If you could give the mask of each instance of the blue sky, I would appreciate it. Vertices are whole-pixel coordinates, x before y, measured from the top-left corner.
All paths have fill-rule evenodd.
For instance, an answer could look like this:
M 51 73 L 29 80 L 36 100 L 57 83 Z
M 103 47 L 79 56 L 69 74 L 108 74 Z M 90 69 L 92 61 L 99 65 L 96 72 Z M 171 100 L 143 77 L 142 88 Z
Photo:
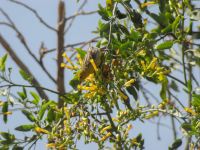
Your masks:
M 11 3 L 7 0 L 0 0 L 0 7 L 4 9 L 8 13 L 15 23 L 25 36 L 28 44 L 30 45 L 32 51 L 38 56 L 38 52 L 41 42 L 44 42 L 46 47 L 49 49 L 56 47 L 56 35 L 51 31 L 42 25 L 41 24 L 34 15 L 22 7 L 15 4 Z M 138 133 L 142 132 L 145 139 L 145 146 L 147 150 L 158 150 L 162 148 L 164 150 L 168 148 L 168 145 L 172 143 L 172 131 L 164 127 L 160 127 L 161 140 L 159 142 L 157 139 L 157 131 L 156 125 L 148 122 L 142 123 L 139 121 L 134 121 L 133 126 L 132 133 L 135 137 Z M 56 89 L 55 85 L 47 79 L 48 78 L 29 55 L 20 43 L 16 37 L 16 34 L 8 28 L 4 26 L 0 26 L 0 32 L 9 42 L 17 54 L 30 69 L 35 76 L 41 81 L 41 84 L 52 89 Z M 71 44 L 83 41 L 88 40 L 96 36 L 90 32 L 96 29 L 100 17 L 96 13 L 96 15 L 85 16 L 77 18 L 74 23 L 71 29 L 66 36 L 65 39 L 66 44 Z M 46 22 L 56 28 L 57 14 L 57 8 L 58 0 L 26 0 L 25 3 L 37 10 Z M 7 125 L 0 123 L 0 131 L 5 131 L 11 129 L 11 132 L 14 127 L 29 121 L 23 118 L 19 112 L 15 112 L 11 117 L 10 115 L 9 121 Z M 48 55 L 45 59 L 45 64 L 49 70 L 52 75 L 56 75 L 56 70 L 53 68 L 56 68 L 55 63 L 56 54 L 53 53 Z M 13 68 L 12 78 L 15 82 L 19 83 L 24 82 L 19 75 L 17 66 L 15 64 L 9 57 L 8 60 L 7 65 Z M 79 5 L 77 5 L 75 0 L 66 0 L 66 15 L 68 16 L 73 15 L 76 11 Z M 97 6 L 99 2 L 103 2 L 100 0 L 90 0 L 86 6 L 84 10 L 89 11 L 97 10 Z M 88 145 L 84 145 L 84 142 L 80 141 L 78 145 L 80 150 L 93 149 L 98 149 L 94 144 Z M 40 141 L 37 146 L 37 150 L 41 149 L 45 149 L 45 141 Z M 67 85 L 72 76 L 71 72 L 66 72 L 66 87 L 69 88 Z M 162 121 L 164 123 L 170 125 L 170 118 L 165 117 Z M 0 45 L 0 56 L 6 53 Z M 56 95 L 50 94 L 52 99 L 56 99 Z M 0 21 L 5 20 L 5 18 L 0 15 Z M 151 89 L 156 91 L 157 87 L 152 86 Z M 12 89 L 16 91 L 21 89 Z M 0 119 L 2 123 L 2 116 Z

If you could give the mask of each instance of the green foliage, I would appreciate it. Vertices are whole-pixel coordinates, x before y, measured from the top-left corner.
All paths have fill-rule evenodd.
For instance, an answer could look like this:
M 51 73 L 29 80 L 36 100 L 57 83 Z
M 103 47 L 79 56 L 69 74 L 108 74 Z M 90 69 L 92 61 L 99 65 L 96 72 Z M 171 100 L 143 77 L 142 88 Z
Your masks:
M 18 91 L 17 100 L 24 108 L 21 112 L 31 123 L 21 125 L 15 128 L 17 131 L 26 132 L 32 131 L 33 135 L 24 139 L 24 143 L 38 142 L 36 141 L 47 136 L 48 140 L 47 148 L 56 149 L 77 149 L 76 141 L 84 139 L 85 144 L 96 143 L 100 149 L 104 149 L 108 142 L 115 149 L 145 149 L 145 140 L 142 132 L 136 136 L 131 135 L 132 125 L 135 121 L 147 122 L 145 121 L 156 118 L 160 121 L 164 117 L 171 117 L 173 126 L 179 125 L 182 130 L 174 129 L 174 135 L 178 132 L 180 137 L 176 137 L 169 149 L 174 150 L 182 146 L 186 134 L 187 135 L 188 143 L 195 148 L 199 148 L 200 130 L 200 94 L 194 90 L 199 87 L 199 82 L 193 70 L 199 69 L 199 65 L 191 65 L 191 60 L 198 64 L 199 62 L 198 48 L 190 48 L 199 45 L 194 43 L 196 38 L 193 35 L 195 15 L 193 9 L 196 7 L 191 4 L 191 1 L 185 0 L 180 3 L 174 0 L 145 1 L 145 2 L 126 0 L 106 0 L 106 6 L 98 4 L 98 12 L 101 18 L 98 23 L 98 27 L 94 33 L 98 34 L 100 38 L 96 45 L 103 55 L 100 65 L 94 63 L 97 55 L 91 56 L 90 62 L 85 62 L 86 52 L 80 48 L 75 49 L 78 54 L 76 61 L 66 60 L 76 69 L 72 69 L 74 74 L 69 84 L 73 89 L 67 93 L 52 92 L 57 93 L 59 98 L 65 102 L 61 108 L 55 100 L 44 100 L 34 91 L 27 92 L 26 87 L 22 85 L 22 91 Z M 0 145 L 8 149 L 12 145 L 16 149 L 20 149 L 23 144 L 16 140 L 15 136 L 6 132 L 0 132 L 1 138 Z M 6 71 L 5 66 L 7 54 L 0 59 L 1 79 L 8 83 L 10 87 L 17 86 L 5 74 Z M 83 62 L 93 65 L 94 71 L 83 80 L 80 80 L 80 73 L 84 66 Z M 4 122 L 7 123 L 11 103 L 8 101 L 0 101 Z M 32 84 L 32 77 L 22 70 L 20 72 L 22 78 Z M 148 7 L 155 7 L 157 11 L 153 12 Z M 136 10 L 134 6 L 136 3 L 141 11 Z M 51 92 L 53 90 L 41 87 L 41 90 L 47 90 Z M 151 86 L 156 86 L 156 90 L 152 91 Z M 187 100 L 190 105 L 185 105 Z M 86 64 L 84 69 L 88 69 Z M 182 74 L 177 76 L 177 72 Z M 183 94 L 188 95 L 183 98 Z M 192 12 L 188 15 L 186 12 Z
M 22 131 L 23 132 L 27 132 L 32 130 L 33 128 L 34 130 L 35 125 L 31 124 L 27 124 L 29 125 L 21 125 L 15 128 L 15 130 Z
M 4 56 L 0 58 L 0 70 L 3 72 L 5 72 L 6 62 L 8 54 L 7 56 L 7 54 L 5 55 Z

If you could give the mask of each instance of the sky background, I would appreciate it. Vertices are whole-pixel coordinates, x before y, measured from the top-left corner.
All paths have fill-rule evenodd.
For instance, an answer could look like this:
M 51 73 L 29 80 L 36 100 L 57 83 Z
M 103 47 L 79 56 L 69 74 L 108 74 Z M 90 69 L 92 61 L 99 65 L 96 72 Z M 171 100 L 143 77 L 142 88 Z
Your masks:
M 56 34 L 48 29 L 40 23 L 37 19 L 33 14 L 22 7 L 12 3 L 7 0 L 0 0 L 0 8 L 6 11 L 26 38 L 27 42 L 31 48 L 32 51 L 38 58 L 39 54 L 39 50 L 41 42 L 44 42 L 45 46 L 49 49 L 56 47 Z M 169 128 L 160 126 L 160 130 L 161 140 L 157 140 L 157 128 L 156 123 L 152 123 L 148 122 L 143 123 L 139 121 L 135 121 L 133 124 L 133 128 L 130 136 L 136 136 L 140 131 L 143 135 L 145 140 L 145 149 L 150 150 L 167 150 L 169 145 L 173 142 L 173 136 L 172 132 Z M 7 27 L 0 25 L 0 32 L 6 39 L 11 45 L 17 54 L 29 68 L 34 75 L 36 76 L 43 86 L 56 90 L 55 84 L 53 84 L 29 55 L 20 43 L 15 34 L 12 30 Z M 96 14 L 94 15 L 78 17 L 75 21 L 72 27 L 65 37 L 65 44 L 71 44 L 89 40 L 97 36 L 90 32 L 96 29 L 100 17 Z M 25 3 L 35 9 L 42 17 L 47 23 L 56 28 L 57 16 L 57 8 L 58 0 L 26 0 Z M 0 131 L 12 131 L 15 127 L 28 122 L 26 118 L 22 116 L 20 112 L 13 112 L 15 113 L 8 118 L 8 124 L 4 125 L 1 115 L 0 118 Z M 50 73 L 55 76 L 56 74 L 56 62 L 55 64 L 56 53 L 51 53 L 46 57 L 44 61 Z M 27 83 L 23 81 L 18 72 L 18 68 L 14 62 L 8 57 L 7 66 L 13 68 L 13 72 L 11 77 L 15 83 Z M 66 16 L 70 16 L 75 13 L 79 6 L 75 0 L 66 0 Z M 101 0 L 89 0 L 89 1 L 84 10 L 89 11 L 97 10 L 98 3 L 102 3 L 102 5 L 105 5 L 105 2 Z M 97 146 L 94 144 L 85 145 L 83 141 L 78 142 L 78 147 L 80 150 L 97 149 Z M 66 82 L 66 89 L 69 90 L 68 81 L 72 78 L 72 74 L 69 72 L 65 72 Z M 46 149 L 45 145 L 46 140 L 42 140 L 37 145 L 37 150 Z M 170 126 L 171 122 L 169 117 L 162 117 L 161 122 L 165 124 Z M 0 56 L 2 56 L 6 53 L 4 49 L 0 45 Z M 149 86 L 152 91 L 156 91 L 159 87 L 150 85 L 152 86 Z M 49 93 L 51 99 L 56 99 L 56 95 Z M 0 13 L 0 21 L 6 20 Z M 16 133 L 17 135 L 23 137 L 24 135 L 28 135 L 27 133 L 23 134 Z M 16 89 L 13 89 L 13 92 L 21 90 L 20 88 Z M 177 130 L 179 127 L 177 125 Z

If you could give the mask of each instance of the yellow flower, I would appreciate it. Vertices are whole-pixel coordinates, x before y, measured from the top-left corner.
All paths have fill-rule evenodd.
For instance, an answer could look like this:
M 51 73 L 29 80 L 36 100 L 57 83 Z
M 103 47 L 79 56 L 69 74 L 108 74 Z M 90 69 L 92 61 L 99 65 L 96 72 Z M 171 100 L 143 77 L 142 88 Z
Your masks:
M 4 102 L 0 101 L 0 106 L 3 106 Z
M 142 8 L 152 5 L 157 3 L 154 1 L 149 1 L 151 2 L 142 3 L 141 6 Z
M 122 92 L 119 90 L 118 89 L 118 93 L 122 99 L 127 100 L 128 98 L 128 96 L 127 96 Z
M 50 132 L 42 128 L 38 127 L 36 127 L 35 130 L 37 133 L 48 134 Z
M 132 125 L 130 123 L 127 127 L 126 132 L 125 130 L 125 135 L 128 135 L 128 132 L 132 129 Z
M 194 116 L 196 115 L 196 113 L 192 108 L 186 107 L 183 109 L 188 113 Z
M 114 122 L 118 122 L 119 124 L 120 120 L 116 118 L 112 118 L 112 119 Z
M 67 61 L 68 62 L 73 66 L 74 66 L 74 65 L 71 60 L 66 54 L 67 53 L 63 53 L 62 55 Z
M 110 125 L 105 127 L 99 132 L 102 134 L 106 131 L 112 128 L 112 126 Z
M 9 111 L 7 112 L 2 113 L 5 115 L 11 115 L 13 113 Z
M 90 59 L 90 63 L 91 63 L 96 73 L 98 70 L 98 69 L 93 59 Z
M 55 148 L 56 146 L 56 144 L 54 143 L 50 143 L 46 144 L 46 147 L 49 148 Z
M 80 65 L 84 64 L 83 63 L 83 61 L 80 55 L 81 54 L 77 54 L 77 58 Z
M 99 140 L 103 142 L 104 141 L 112 135 L 110 132 L 108 133 L 103 137 Z
M 157 59 L 155 56 L 148 66 L 147 69 L 154 69 L 156 67 Z
M 126 87 L 128 87 L 132 85 L 135 81 L 135 79 L 132 79 L 128 81 L 123 85 Z
M 85 94 L 84 97 L 88 99 L 89 99 L 95 96 L 96 93 L 94 92 L 89 92 Z
M 92 85 L 88 87 L 89 86 L 86 86 L 78 85 L 78 89 L 81 90 L 94 91 L 96 91 L 98 89 L 96 85 Z
M 64 68 L 66 68 L 72 70 L 77 70 L 79 68 L 76 66 L 70 66 L 64 63 L 60 63 L 62 64 L 60 66 Z

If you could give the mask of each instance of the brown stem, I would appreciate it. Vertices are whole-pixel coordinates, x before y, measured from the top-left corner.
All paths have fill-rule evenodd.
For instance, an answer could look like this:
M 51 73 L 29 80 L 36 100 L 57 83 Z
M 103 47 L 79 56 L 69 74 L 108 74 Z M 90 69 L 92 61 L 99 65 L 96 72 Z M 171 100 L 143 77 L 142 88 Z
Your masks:
M 65 20 L 65 4 L 63 0 L 61 0 L 59 1 L 58 12 L 58 16 L 57 37 L 57 88 L 58 92 L 62 94 L 65 93 L 64 80 L 64 68 L 61 68 L 60 65 L 63 61 L 63 59 L 62 55 L 64 51 L 64 36 Z M 60 108 L 62 107 L 64 102 L 62 98 L 60 97 L 59 96 L 58 107 Z
M 48 97 L 42 89 L 38 88 L 39 86 L 40 87 L 40 84 L 39 83 L 33 75 L 29 69 L 21 60 L 16 54 L 15 52 L 8 43 L 3 37 L 0 33 L 0 43 L 4 49 L 8 52 L 11 57 L 18 66 L 28 74 L 31 76 L 32 76 L 32 84 L 36 86 L 38 86 L 38 87 L 36 87 L 37 92 L 38 92 L 42 99 L 48 100 Z

